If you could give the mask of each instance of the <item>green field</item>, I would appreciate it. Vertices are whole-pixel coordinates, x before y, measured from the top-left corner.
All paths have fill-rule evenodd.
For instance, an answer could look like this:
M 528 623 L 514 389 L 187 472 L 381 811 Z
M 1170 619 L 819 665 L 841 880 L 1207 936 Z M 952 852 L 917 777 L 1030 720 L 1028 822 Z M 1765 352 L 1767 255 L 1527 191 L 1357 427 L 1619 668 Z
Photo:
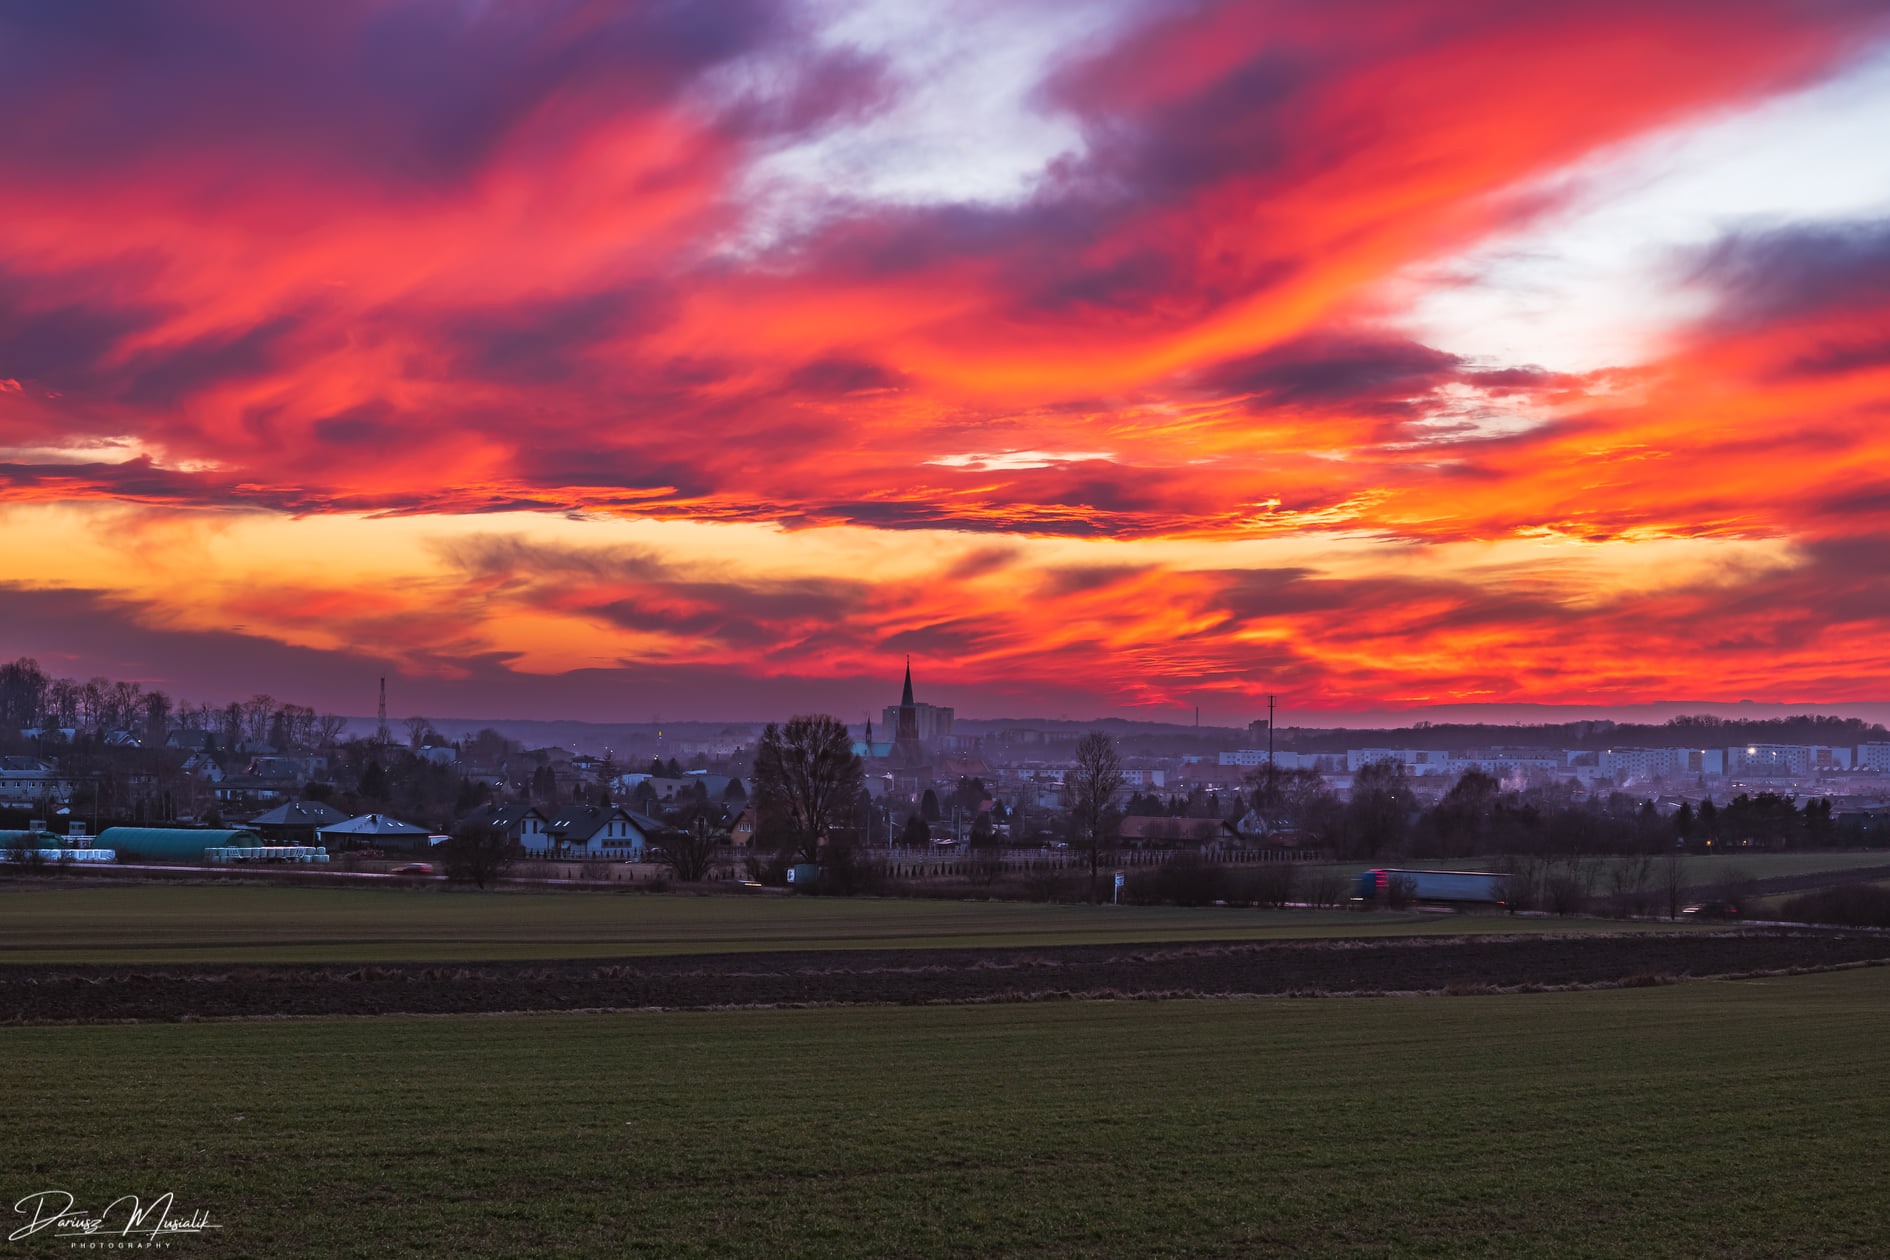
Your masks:
M 1840 872 L 1890 866 L 1890 851 L 1856 849 L 1805 853 L 1769 852 L 1734 848 L 1721 853 L 1682 855 L 1685 877 L 1689 885 L 1709 885 L 1730 875 L 1758 879 Z M 1511 859 L 1500 855 L 1457 859 L 1409 859 L 1379 863 L 1425 869 L 1503 870 Z M 1369 863 L 1352 862 L 1300 867 L 1308 875 L 1317 872 L 1334 872 L 1349 880 L 1370 867 Z
M 1194 1255 L 1857 1257 L 1890 1255 L 1881 1047 L 1890 1036 L 1890 968 L 1791 978 L 1511 997 L 1057 1004 L 721 1013 L 267 1022 L 0 1029 L 7 1071 L 0 1130 L 5 1200 L 56 1187 L 95 1207 L 121 1194 L 175 1192 L 180 1212 L 206 1209 L 222 1232 L 177 1241 L 172 1253 L 191 1256 Z M 52 1255 L 64 1246 L 32 1238 L 7 1254 Z
M 689 897 L 642 894 L 517 893 L 483 894 L 412 889 L 276 888 L 242 884 L 85 886 L 38 883 L 0 888 L 0 962 L 405 961 L 568 958 L 754 950 L 1001 946 L 1513 931 L 1624 930 L 1630 924 L 1514 918 L 1494 913 L 1463 915 L 1048 905 L 1009 902 L 837 899 L 778 896 Z

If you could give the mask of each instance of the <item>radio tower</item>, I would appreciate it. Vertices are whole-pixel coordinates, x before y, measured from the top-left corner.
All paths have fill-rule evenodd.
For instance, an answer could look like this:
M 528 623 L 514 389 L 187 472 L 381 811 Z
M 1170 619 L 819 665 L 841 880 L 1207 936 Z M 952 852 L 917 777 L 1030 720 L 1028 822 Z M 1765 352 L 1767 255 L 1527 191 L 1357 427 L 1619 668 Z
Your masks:
M 389 732 L 387 722 L 386 680 L 383 675 L 379 683 L 379 696 L 377 738 L 378 743 L 384 746 L 389 742 Z

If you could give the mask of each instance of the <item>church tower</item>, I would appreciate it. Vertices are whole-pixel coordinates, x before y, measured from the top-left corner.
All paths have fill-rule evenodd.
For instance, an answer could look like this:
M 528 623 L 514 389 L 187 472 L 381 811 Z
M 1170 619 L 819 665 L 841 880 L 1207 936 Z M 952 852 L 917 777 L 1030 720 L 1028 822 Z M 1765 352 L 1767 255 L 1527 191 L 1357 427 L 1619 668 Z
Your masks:
M 916 750 L 918 746 L 917 713 L 913 689 L 910 661 L 908 656 L 895 739 L 895 750 L 902 750 L 909 746 Z
M 910 661 L 908 657 L 895 737 L 892 750 L 893 760 L 904 767 L 917 767 L 925 764 L 927 759 L 918 734 L 917 712 L 913 689 Z

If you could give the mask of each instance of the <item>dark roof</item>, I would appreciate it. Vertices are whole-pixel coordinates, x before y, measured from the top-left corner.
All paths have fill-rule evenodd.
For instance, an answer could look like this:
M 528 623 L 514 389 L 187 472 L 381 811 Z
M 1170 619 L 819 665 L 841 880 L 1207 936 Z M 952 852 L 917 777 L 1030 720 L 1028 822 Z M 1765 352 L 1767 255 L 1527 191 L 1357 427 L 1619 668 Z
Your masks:
M 542 809 L 528 802 L 513 801 L 482 806 L 464 817 L 461 822 L 474 825 L 487 825 L 503 830 L 510 830 L 520 824 L 527 815 L 534 814 L 549 825 L 550 818 Z
M 659 823 L 615 805 L 596 806 L 577 804 L 571 804 L 560 808 L 552 819 L 550 829 L 553 836 L 566 840 L 587 841 L 598 833 L 610 822 L 620 818 L 629 822 L 647 838 L 661 828 Z
M 426 829 L 401 821 L 380 813 L 370 813 L 322 828 L 323 832 L 339 835 L 362 835 L 386 837 L 402 837 L 423 836 L 429 834 Z
M 288 802 L 252 819 L 250 827 L 279 826 L 306 826 L 323 827 L 345 821 L 349 816 L 323 802 L 302 800 Z

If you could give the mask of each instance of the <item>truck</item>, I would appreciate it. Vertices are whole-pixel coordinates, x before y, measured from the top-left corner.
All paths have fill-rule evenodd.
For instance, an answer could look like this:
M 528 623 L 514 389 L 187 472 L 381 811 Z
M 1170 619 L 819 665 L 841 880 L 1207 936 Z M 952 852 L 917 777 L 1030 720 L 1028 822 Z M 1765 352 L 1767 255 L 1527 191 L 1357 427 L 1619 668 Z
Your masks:
M 1381 868 L 1375 868 L 1361 873 L 1355 880 L 1352 903 L 1361 906 L 1421 902 L 1451 904 L 1477 904 L 1501 906 L 1506 905 L 1508 876 L 1504 873 Z

